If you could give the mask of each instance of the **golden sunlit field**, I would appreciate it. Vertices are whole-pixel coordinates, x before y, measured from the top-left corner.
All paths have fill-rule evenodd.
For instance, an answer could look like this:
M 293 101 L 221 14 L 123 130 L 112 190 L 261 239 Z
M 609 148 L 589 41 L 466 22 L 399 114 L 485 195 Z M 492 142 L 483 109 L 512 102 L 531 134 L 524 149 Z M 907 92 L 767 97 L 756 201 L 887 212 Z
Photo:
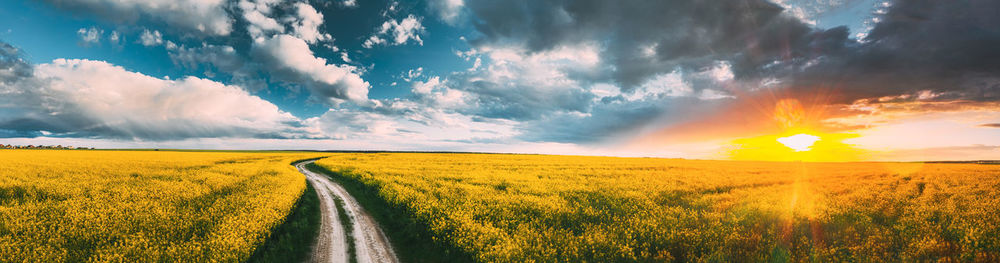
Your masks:
M 390 153 L 386 154 L 335 154 L 316 163 L 340 175 L 343 181 L 359 183 L 390 205 L 428 230 L 438 244 L 459 251 L 480 262 L 654 262 L 668 261 L 751 262 L 771 261 L 856 262 L 971 261 L 988 262 L 1000 260 L 1000 165 L 896 163 L 832 163 L 701 161 L 660 159 L 526 155 Z
M 0 150 L 0 245 L 0 262 L 149 262 L 160 261 L 183 262 L 229 262 L 246 260 L 269 235 L 272 228 L 281 223 L 306 188 L 305 178 L 288 164 L 296 160 L 316 157 L 316 154 L 288 153 L 178 152 L 138 151 Z

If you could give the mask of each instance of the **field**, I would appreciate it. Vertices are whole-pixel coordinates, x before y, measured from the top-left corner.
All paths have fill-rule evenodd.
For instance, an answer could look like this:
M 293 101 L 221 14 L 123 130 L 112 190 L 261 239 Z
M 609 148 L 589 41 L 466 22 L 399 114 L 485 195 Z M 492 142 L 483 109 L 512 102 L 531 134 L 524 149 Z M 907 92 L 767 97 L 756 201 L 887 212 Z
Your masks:
M 165 261 L 180 262 L 230 262 L 247 260 L 270 235 L 271 230 L 282 223 L 306 188 L 305 178 L 289 164 L 296 160 L 318 157 L 317 154 L 287 153 L 120 151 L 0 150 L 0 262 L 137 262 Z
M 444 250 L 481 262 L 634 262 L 691 261 L 723 262 L 798 261 L 840 262 L 928 261 L 995 262 L 1000 259 L 1000 165 L 896 163 L 827 163 L 704 161 L 656 159 L 522 155 L 381 153 L 377 154 L 335 154 L 316 163 L 345 183 L 355 185 L 353 195 L 363 198 L 365 191 L 378 200 L 368 200 L 368 204 L 383 204 L 403 218 L 385 217 L 391 239 L 424 233 Z M 394 225 L 391 220 L 408 222 Z

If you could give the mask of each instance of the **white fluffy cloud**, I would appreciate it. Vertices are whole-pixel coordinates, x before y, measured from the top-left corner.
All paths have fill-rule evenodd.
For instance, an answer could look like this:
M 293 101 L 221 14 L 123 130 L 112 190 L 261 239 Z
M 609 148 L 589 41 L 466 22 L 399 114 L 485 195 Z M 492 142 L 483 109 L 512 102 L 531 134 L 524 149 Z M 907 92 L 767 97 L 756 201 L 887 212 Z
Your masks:
M 420 21 L 422 20 L 411 14 L 399 21 L 391 19 L 383 23 L 377 32 L 363 42 L 362 46 L 366 48 L 371 48 L 378 45 L 401 45 L 406 43 L 411 40 L 415 42 L 419 45 L 423 45 L 423 41 L 419 34 L 425 30 Z
M 95 44 L 99 43 L 103 30 L 98 29 L 95 27 L 91 27 L 89 28 L 80 28 L 77 32 L 78 35 L 83 42 L 89 44 Z
M 303 2 L 287 3 L 281 0 L 242 0 L 236 5 L 243 11 L 243 18 L 248 22 L 247 31 L 253 39 L 268 38 L 276 34 L 290 34 L 303 40 L 310 44 L 332 40 L 333 38 L 330 34 L 321 32 L 319 28 L 324 23 L 324 16 L 311 5 Z M 280 13 L 289 13 L 285 16 L 277 17 Z M 286 27 L 292 29 L 286 33 Z
M 123 39 L 122 34 L 117 31 L 112 31 L 109 37 L 109 42 L 113 44 L 120 44 Z
M 307 137 L 298 119 L 269 102 L 250 94 L 241 88 L 191 76 L 178 80 L 162 79 L 128 71 L 123 68 L 100 61 L 57 59 L 50 63 L 34 66 L 34 76 L 8 85 L 0 85 L 0 129 L 21 132 L 44 131 L 58 136 L 158 140 L 216 137 L 292 138 Z
M 147 47 L 152 46 L 157 46 L 163 44 L 164 42 L 162 35 L 158 30 L 151 31 L 146 28 L 140 36 L 139 43 Z
M 232 29 L 232 21 L 225 9 L 227 4 L 227 0 L 47 0 L 55 5 L 66 9 L 96 14 L 104 18 L 121 21 L 133 21 L 145 18 L 150 18 L 163 21 L 170 25 L 191 30 L 207 35 L 228 35 Z
M 443 109 L 463 109 L 469 106 L 472 97 L 466 92 L 460 90 L 449 88 L 441 82 L 440 78 L 435 76 L 424 82 L 415 82 L 411 89 L 412 94 L 420 101 L 432 107 Z
M 330 34 L 319 32 L 319 26 L 324 22 L 323 15 L 310 5 L 305 3 L 296 3 L 295 6 L 297 16 L 292 19 L 291 24 L 292 27 L 296 36 L 310 44 L 314 44 L 318 41 L 327 41 L 333 39 Z
M 255 53 L 275 76 L 287 81 L 303 83 L 311 90 L 314 97 L 336 103 L 345 100 L 360 102 L 366 101 L 370 84 L 361 78 L 356 67 L 345 65 L 328 64 L 326 59 L 315 56 L 306 41 L 294 36 L 282 34 L 268 39 L 260 39 L 254 42 Z
M 276 19 L 269 17 L 274 6 L 280 2 L 276 0 L 269 0 L 249 1 L 245 0 L 240 2 L 236 5 L 243 11 L 243 17 L 247 22 L 247 32 L 254 38 L 262 37 L 268 34 L 275 33 L 284 33 L 285 27 L 279 23 Z

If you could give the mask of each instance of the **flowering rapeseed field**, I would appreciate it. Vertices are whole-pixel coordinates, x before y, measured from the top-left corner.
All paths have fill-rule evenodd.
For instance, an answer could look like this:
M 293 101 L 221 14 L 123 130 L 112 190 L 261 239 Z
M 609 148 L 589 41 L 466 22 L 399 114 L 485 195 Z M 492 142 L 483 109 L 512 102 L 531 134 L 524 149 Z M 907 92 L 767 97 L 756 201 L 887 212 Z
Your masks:
M 282 222 L 306 187 L 304 177 L 288 164 L 296 160 L 317 157 L 317 154 L 279 153 L 125 151 L 0 150 L 0 262 L 142 262 L 159 261 L 182 262 L 233 262 L 247 259 L 269 235 L 272 228 Z
M 648 262 L 675 261 L 744 262 L 777 261 L 863 262 L 962 261 L 996 262 L 1000 253 L 1000 165 L 896 163 L 825 163 L 706 161 L 659 159 L 525 155 L 384 153 L 380 154 L 337 154 L 317 164 L 377 192 L 377 196 L 426 227 L 437 242 L 462 251 L 480 262 Z

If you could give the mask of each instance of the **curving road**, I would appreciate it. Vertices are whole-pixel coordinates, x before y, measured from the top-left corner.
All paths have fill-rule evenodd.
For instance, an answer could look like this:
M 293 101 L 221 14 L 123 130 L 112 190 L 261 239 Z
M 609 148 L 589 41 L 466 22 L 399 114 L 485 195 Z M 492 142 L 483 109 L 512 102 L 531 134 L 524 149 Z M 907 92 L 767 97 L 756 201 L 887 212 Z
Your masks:
M 335 183 L 325 176 L 306 169 L 306 165 L 315 162 L 313 160 L 296 163 L 295 167 L 309 179 L 319 195 L 322 217 L 320 234 L 312 253 L 312 262 L 349 262 L 347 251 L 348 245 L 347 236 L 339 215 L 335 198 L 338 198 L 343 201 L 343 209 L 351 219 L 350 229 L 346 229 L 354 240 L 356 255 L 356 262 L 363 263 L 395 263 L 399 262 L 393 249 L 384 233 L 375 221 L 343 187 Z

